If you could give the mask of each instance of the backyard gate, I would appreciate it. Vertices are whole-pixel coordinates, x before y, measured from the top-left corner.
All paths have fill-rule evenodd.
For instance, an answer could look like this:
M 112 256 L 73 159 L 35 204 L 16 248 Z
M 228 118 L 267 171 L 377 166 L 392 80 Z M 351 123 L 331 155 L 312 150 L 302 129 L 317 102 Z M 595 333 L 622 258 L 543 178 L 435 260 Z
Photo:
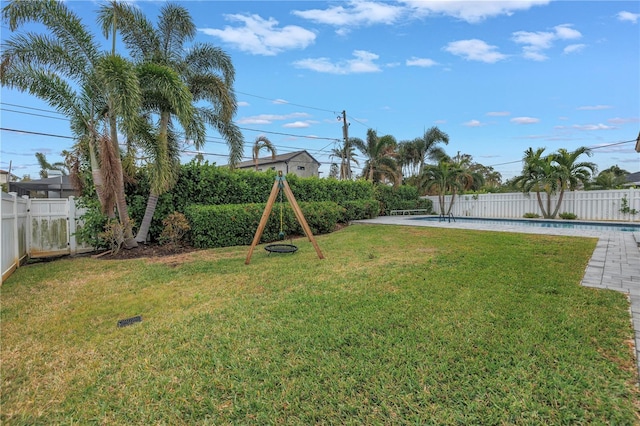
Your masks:
M 74 197 L 59 199 L 38 199 L 20 198 L 13 194 L 2 193 L 2 280 L 6 279 L 26 258 L 40 258 L 79 254 L 95 250 L 91 246 L 77 243 L 75 234 L 81 223 L 80 216 L 85 212 L 76 206 L 76 201 Z

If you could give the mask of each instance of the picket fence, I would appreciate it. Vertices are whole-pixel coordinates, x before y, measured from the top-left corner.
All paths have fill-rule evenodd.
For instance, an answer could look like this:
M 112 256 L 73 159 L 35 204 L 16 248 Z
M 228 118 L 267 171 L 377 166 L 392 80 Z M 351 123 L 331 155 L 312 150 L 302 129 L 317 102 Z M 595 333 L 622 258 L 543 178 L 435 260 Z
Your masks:
M 1 203 L 1 225 L 0 229 L 1 251 L 0 255 L 2 276 L 0 283 L 10 276 L 21 264 L 29 258 L 40 258 L 67 255 L 73 255 L 93 251 L 92 247 L 77 242 L 74 234 L 81 224 L 80 218 L 85 211 L 77 207 L 75 197 L 60 199 L 31 199 L 27 197 L 19 197 L 14 193 L 2 193 Z
M 573 213 L 581 220 L 619 221 L 634 222 L 640 221 L 640 189 L 631 188 L 618 190 L 580 191 L 566 191 L 558 213 Z M 456 196 L 451 212 L 453 216 L 460 217 L 464 216 L 494 218 L 522 218 L 527 212 L 542 215 L 535 193 L 526 194 L 520 193 L 498 193 L 494 194 L 465 194 Z M 433 208 L 436 213 L 441 213 L 438 196 L 427 196 L 433 203 Z M 636 210 L 637 214 L 624 213 L 622 208 L 625 199 L 630 212 Z M 559 195 L 552 195 L 552 211 L 557 203 Z M 445 213 L 449 205 L 452 196 L 448 195 L 445 198 Z M 546 208 L 546 195 L 542 194 L 543 202 Z

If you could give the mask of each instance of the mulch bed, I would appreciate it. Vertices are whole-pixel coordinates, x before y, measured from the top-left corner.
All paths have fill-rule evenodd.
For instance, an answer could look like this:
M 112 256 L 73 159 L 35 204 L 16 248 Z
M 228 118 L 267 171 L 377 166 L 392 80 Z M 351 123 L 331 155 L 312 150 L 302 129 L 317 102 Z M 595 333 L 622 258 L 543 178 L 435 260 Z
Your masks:
M 122 248 L 115 254 L 100 254 L 93 256 L 100 259 L 111 260 L 135 259 L 142 258 L 147 258 L 171 256 L 188 253 L 199 250 L 193 247 L 186 245 L 177 246 L 168 244 L 166 245 L 160 245 L 156 243 L 151 243 L 149 244 L 138 244 L 137 247 L 129 249 Z

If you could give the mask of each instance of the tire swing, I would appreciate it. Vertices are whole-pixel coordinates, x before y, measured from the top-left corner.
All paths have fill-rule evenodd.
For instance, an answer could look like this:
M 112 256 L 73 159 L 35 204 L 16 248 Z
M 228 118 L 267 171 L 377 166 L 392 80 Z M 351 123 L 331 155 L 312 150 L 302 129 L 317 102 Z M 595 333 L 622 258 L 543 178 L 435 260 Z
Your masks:
M 283 231 L 283 212 L 282 191 L 285 194 L 294 212 L 297 219 L 309 240 L 313 245 L 320 260 L 325 258 L 320 249 L 288 184 L 284 175 L 279 171 L 273 186 L 268 200 L 257 230 L 245 261 L 246 266 L 249 264 L 254 250 L 261 238 L 278 194 L 280 194 L 280 230 L 279 237 L 283 240 L 285 235 Z M 297 245 L 289 244 L 276 243 L 278 244 L 270 244 L 264 247 L 270 253 L 292 253 L 298 250 Z

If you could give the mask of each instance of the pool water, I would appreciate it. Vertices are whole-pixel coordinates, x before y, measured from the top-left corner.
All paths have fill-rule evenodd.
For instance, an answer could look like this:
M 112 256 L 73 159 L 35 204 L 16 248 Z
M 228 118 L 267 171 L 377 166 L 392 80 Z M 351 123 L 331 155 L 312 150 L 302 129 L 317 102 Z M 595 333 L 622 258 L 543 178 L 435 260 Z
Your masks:
M 577 221 L 538 219 L 505 219 L 483 218 L 456 217 L 451 219 L 451 222 L 456 221 L 456 222 L 465 223 L 506 225 L 547 228 L 557 228 L 583 230 L 592 230 L 610 232 L 640 232 L 640 225 L 621 223 L 606 223 Z M 435 222 L 443 221 L 448 223 L 448 218 L 442 219 L 437 216 L 432 216 L 411 218 L 411 220 L 415 220 Z

